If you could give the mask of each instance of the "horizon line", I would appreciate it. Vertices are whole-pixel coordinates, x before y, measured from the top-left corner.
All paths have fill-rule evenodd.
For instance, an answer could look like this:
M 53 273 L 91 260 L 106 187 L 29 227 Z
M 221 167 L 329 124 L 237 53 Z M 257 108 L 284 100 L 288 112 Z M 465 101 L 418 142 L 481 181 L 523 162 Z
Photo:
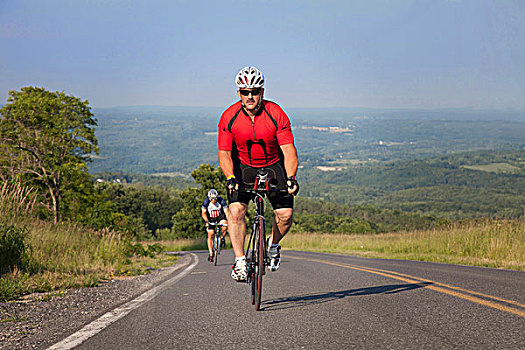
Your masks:
M 340 106 L 318 107 L 303 107 L 291 106 L 284 109 L 313 109 L 311 110 L 326 109 L 332 110 L 341 109 L 356 109 L 386 111 L 458 111 L 481 112 L 494 111 L 512 113 L 525 113 L 525 110 L 521 110 L 512 108 L 499 108 L 477 107 L 397 107 L 376 107 L 354 106 Z M 92 106 L 92 109 L 107 109 L 130 108 L 190 108 L 213 109 L 225 109 L 228 107 L 220 106 L 200 106 L 178 105 L 172 105 L 142 104 L 140 105 L 119 105 L 98 107 Z

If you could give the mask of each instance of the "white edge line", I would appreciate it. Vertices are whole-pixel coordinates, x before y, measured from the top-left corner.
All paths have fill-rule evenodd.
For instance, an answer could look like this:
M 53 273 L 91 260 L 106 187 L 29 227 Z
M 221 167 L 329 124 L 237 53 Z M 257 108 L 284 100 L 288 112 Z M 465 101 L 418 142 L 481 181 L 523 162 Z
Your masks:
M 170 285 L 176 282 L 188 274 L 198 263 L 198 258 L 195 254 L 191 253 L 190 254 L 194 260 L 193 263 L 175 276 L 161 284 L 145 292 L 134 299 L 108 312 L 92 322 L 88 324 L 78 331 L 59 342 L 51 346 L 46 350 L 58 350 L 71 349 L 95 335 L 111 324 L 124 317 L 130 312 L 151 300 Z

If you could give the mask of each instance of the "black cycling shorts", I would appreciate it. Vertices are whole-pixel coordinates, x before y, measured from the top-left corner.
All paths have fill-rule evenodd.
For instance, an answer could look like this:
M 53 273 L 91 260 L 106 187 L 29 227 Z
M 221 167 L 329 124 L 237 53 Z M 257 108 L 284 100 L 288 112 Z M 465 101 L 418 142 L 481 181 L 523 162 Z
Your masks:
M 239 185 L 239 189 L 253 189 L 258 168 L 251 167 L 238 162 L 234 163 L 234 174 Z M 284 164 L 281 161 L 263 168 L 267 170 L 271 188 L 286 190 L 287 188 L 287 179 L 286 172 L 284 168 Z M 294 197 L 288 193 L 280 192 L 269 192 L 267 196 L 274 210 L 284 208 L 293 208 L 294 204 Z M 234 191 L 232 194 L 228 193 L 228 203 L 240 202 L 248 205 L 253 195 L 251 194 L 240 191 Z

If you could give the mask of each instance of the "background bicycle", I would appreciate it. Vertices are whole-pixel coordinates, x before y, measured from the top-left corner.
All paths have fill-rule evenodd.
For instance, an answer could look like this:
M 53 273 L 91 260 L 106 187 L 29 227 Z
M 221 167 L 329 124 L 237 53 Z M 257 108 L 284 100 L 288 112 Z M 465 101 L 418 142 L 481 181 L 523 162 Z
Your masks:
M 209 222 L 207 228 L 208 229 L 214 229 L 213 244 L 211 262 L 213 262 L 215 266 L 216 265 L 218 260 L 218 255 L 220 255 L 221 248 L 224 247 L 225 243 L 224 244 L 224 239 L 221 232 L 221 227 L 226 226 L 228 225 L 226 224 L 217 223 L 213 222 Z

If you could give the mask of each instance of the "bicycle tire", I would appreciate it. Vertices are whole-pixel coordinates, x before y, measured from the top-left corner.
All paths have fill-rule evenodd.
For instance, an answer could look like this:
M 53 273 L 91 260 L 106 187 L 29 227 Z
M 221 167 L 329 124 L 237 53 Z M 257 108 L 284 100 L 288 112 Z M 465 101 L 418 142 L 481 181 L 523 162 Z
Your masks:
M 255 275 L 257 259 L 256 252 L 256 236 L 255 232 L 257 231 L 254 224 L 254 229 L 251 237 L 250 238 L 251 242 L 250 261 L 248 268 L 249 268 L 249 278 L 251 294 L 251 301 L 252 305 L 255 305 L 256 297 L 257 283 L 257 279 Z
M 264 244 L 265 236 L 264 221 L 259 219 L 258 225 L 257 243 L 257 255 L 256 276 L 255 306 L 256 311 L 260 311 L 260 306 L 262 299 L 262 281 L 265 269 L 265 255 Z
M 220 242 L 216 234 L 214 241 L 214 264 L 216 267 L 217 263 L 218 257 L 218 252 L 220 248 Z

